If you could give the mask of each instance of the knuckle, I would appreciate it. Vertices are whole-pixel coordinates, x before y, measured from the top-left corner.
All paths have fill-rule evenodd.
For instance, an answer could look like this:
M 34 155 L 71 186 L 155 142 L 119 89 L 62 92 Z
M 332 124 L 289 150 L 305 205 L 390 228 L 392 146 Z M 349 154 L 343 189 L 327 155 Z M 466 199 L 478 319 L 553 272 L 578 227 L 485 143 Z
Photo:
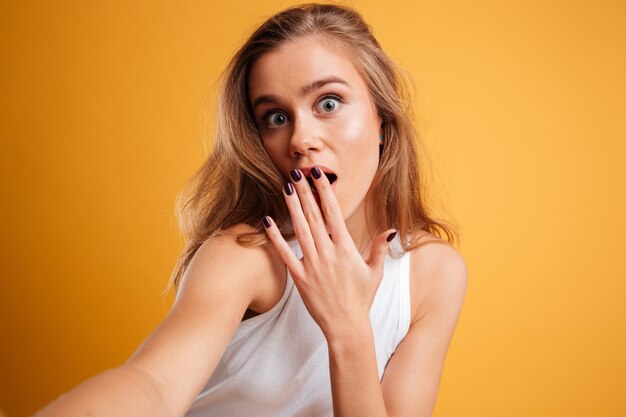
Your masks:
M 289 259 L 290 251 L 290 249 L 281 247 L 279 250 L 279 255 L 285 264 L 287 264 Z
M 309 232 L 308 227 L 307 225 L 301 224 L 297 224 L 294 226 L 294 230 L 297 236 L 303 236 L 307 234 Z
M 351 255 L 353 251 L 353 247 L 349 245 L 347 241 L 341 241 L 337 246 L 337 251 L 340 257 L 346 257 Z
M 333 216 L 337 214 L 336 206 L 335 205 L 328 202 L 324 203 L 322 203 L 322 208 L 325 214 L 326 213 L 327 215 L 331 215 Z
M 325 255 L 322 262 L 324 267 L 328 269 L 328 268 L 332 268 L 335 264 L 336 266 L 337 259 L 336 259 L 334 251 L 333 252 L 325 253 Z
M 310 288 L 310 283 L 307 277 L 305 276 L 300 276 L 297 280 L 301 288 L 306 289 Z
M 309 279 L 308 277 L 309 282 L 315 281 L 316 277 L 317 277 L 321 276 L 322 266 L 324 262 L 324 261 L 320 259 L 317 263 L 310 265 L 309 270 Z
M 298 194 L 302 196 L 305 196 L 311 194 L 312 196 L 312 192 L 309 186 L 308 187 L 308 183 L 304 184 L 304 183 L 299 185 Z
M 308 210 L 305 212 L 305 216 L 307 220 L 311 223 L 316 223 L 321 222 L 322 218 L 321 214 L 318 210 L 314 210 L 312 209 L 313 210 Z

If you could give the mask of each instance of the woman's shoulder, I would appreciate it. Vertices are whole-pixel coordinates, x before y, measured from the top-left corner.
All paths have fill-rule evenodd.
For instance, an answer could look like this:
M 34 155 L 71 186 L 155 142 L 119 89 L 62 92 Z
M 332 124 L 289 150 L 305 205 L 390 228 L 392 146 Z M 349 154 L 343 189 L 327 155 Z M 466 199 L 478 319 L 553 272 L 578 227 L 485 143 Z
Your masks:
M 257 286 L 257 297 L 249 304 L 249 309 L 258 314 L 270 310 L 281 298 L 286 281 L 286 268 L 270 241 L 264 245 L 247 247 L 237 243 L 237 237 L 242 234 L 258 232 L 255 228 L 249 225 L 241 223 L 223 230 L 217 238 L 213 238 L 214 242 L 207 241 L 203 244 L 216 245 L 217 250 L 226 252 L 224 259 L 241 259 L 241 263 L 237 262 L 241 266 L 247 268 L 250 274 L 254 274 Z
M 456 248 L 446 240 L 421 229 L 416 235 L 418 245 L 410 251 L 410 279 L 412 314 L 411 324 L 416 322 L 433 307 L 435 299 L 446 291 L 453 291 L 464 290 L 467 285 L 467 270 L 464 258 Z

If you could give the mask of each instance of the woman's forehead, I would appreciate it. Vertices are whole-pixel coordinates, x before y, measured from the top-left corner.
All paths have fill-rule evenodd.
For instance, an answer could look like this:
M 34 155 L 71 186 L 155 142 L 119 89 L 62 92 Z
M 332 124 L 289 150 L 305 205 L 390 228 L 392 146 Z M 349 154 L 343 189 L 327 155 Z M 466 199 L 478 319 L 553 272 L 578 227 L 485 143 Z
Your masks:
M 305 87 L 313 85 L 317 81 L 334 78 L 344 81 L 344 87 L 357 89 L 366 87 L 363 79 L 355 65 L 354 58 L 341 48 L 334 48 L 329 44 L 306 38 L 287 42 L 280 47 L 259 57 L 254 63 L 249 73 L 248 84 L 249 98 L 254 102 L 256 97 L 261 95 L 300 94 Z

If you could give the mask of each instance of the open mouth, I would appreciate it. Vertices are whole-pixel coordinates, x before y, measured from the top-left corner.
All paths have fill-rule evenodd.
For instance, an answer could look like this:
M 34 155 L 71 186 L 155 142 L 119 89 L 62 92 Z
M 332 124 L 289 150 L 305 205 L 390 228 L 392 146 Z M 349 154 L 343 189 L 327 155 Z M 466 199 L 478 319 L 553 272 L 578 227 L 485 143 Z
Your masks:
M 336 181 L 337 177 L 337 175 L 332 173 L 325 173 L 331 185 Z M 317 192 L 317 190 L 315 186 L 313 178 L 307 175 L 306 179 L 310 186 L 313 191 Z

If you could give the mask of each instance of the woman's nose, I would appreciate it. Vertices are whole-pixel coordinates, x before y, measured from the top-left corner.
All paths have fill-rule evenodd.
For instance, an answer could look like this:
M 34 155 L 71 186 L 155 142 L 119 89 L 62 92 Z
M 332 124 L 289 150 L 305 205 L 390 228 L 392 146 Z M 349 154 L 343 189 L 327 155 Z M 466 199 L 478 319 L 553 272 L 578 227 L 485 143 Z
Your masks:
M 323 145 L 319 135 L 319 129 L 316 127 L 314 122 L 307 121 L 300 118 L 292 123 L 293 129 L 290 140 L 289 149 L 290 155 L 294 156 L 307 154 L 308 152 L 315 151 L 319 151 Z

